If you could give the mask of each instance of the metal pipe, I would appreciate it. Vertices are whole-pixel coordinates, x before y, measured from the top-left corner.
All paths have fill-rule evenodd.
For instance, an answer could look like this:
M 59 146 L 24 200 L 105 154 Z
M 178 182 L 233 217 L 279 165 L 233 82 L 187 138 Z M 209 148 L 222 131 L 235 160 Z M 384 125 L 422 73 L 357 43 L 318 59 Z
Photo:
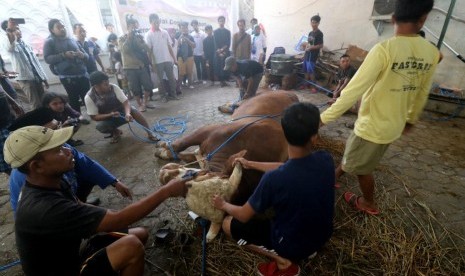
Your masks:
M 453 15 L 451 15 L 451 19 L 452 19 L 458 22 L 465 23 L 465 19 L 463 19 Z M 438 12 L 445 14 L 443 15 L 447 15 L 447 11 L 444 10 L 438 7 L 433 7 L 433 10 L 440 11 Z
M 442 44 L 448 48 L 451 52 L 455 54 L 457 58 L 459 58 L 461 61 L 465 63 L 465 58 L 452 48 L 450 45 L 443 41 L 443 43 Z M 423 29 L 424 29 L 430 33 L 434 38 L 439 39 L 439 37 L 427 27 L 424 24 Z
M 441 32 L 437 45 L 438 49 L 440 49 L 444 39 L 446 31 L 447 31 L 448 25 L 450 21 L 452 14 L 456 1 L 457 0 L 451 0 L 451 4 L 450 4 L 448 12 Z

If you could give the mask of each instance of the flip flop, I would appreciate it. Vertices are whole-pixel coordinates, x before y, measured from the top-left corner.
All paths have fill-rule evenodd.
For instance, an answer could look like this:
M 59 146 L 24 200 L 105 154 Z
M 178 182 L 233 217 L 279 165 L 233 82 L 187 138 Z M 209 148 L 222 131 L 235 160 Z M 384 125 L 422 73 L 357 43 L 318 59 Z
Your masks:
M 358 196 L 355 194 L 351 192 L 345 192 L 343 196 L 344 196 L 344 200 L 355 210 L 359 211 L 364 212 L 370 215 L 377 215 L 380 213 L 379 210 L 375 209 L 363 208 L 359 205 L 359 200 L 360 196 Z
M 110 144 L 114 144 L 119 142 L 120 138 L 120 136 L 113 136 L 110 141 Z
M 104 139 L 112 138 L 114 135 L 114 133 L 110 133 L 109 135 L 105 136 L 104 135 Z M 118 134 L 120 137 L 123 133 L 124 132 L 118 129 Z
M 147 137 L 150 141 L 156 142 L 160 141 L 160 139 L 154 136 L 150 135 Z
M 110 143 L 112 144 L 117 143 L 118 143 L 121 137 L 121 136 L 123 133 L 121 130 L 117 129 L 112 134 L 110 137 L 111 137 Z

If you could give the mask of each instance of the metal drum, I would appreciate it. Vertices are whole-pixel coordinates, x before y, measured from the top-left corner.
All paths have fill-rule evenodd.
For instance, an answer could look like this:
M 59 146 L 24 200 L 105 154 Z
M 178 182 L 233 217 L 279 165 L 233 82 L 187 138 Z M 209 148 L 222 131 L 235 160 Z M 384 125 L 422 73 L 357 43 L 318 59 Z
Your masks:
M 287 75 L 293 73 L 295 60 L 293 55 L 283 54 L 276 54 L 271 56 L 271 73 L 272 75 L 281 76 Z

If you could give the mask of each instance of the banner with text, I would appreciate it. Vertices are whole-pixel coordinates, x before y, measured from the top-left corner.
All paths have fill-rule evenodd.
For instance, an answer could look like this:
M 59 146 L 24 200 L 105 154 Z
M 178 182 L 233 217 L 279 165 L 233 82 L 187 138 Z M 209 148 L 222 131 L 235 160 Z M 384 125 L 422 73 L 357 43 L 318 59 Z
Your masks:
M 161 27 L 165 29 L 173 28 L 177 28 L 179 23 L 183 21 L 190 23 L 193 19 L 198 20 L 200 28 L 203 30 L 206 25 L 211 24 L 215 30 L 218 26 L 217 19 L 220 15 L 225 16 L 226 20 L 226 26 L 228 26 L 230 21 L 229 17 L 231 6 L 231 1 L 185 0 L 116 0 L 116 8 L 119 14 L 121 25 L 126 32 L 126 16 L 131 15 L 138 20 L 141 30 L 145 31 L 150 28 L 149 19 L 149 14 L 154 13 L 159 15 L 161 22 Z

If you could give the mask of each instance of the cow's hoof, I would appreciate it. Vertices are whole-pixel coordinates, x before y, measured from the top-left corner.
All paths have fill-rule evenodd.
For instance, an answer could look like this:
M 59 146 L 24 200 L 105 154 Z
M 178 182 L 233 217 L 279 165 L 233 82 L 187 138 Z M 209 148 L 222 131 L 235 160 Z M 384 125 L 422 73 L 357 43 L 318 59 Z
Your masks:
M 162 147 L 157 147 L 159 148 L 155 148 L 155 152 L 154 153 L 155 157 L 157 157 L 164 160 L 171 160 L 173 159 L 170 151 Z
M 178 177 L 180 175 L 180 171 L 179 169 L 181 165 L 180 165 L 176 163 L 168 163 L 161 168 L 158 175 L 159 175 L 159 180 L 162 185 L 164 185 L 170 181 L 171 180 Z
M 155 144 L 157 146 L 155 147 L 160 147 L 167 148 L 167 143 L 164 141 L 160 141 Z

